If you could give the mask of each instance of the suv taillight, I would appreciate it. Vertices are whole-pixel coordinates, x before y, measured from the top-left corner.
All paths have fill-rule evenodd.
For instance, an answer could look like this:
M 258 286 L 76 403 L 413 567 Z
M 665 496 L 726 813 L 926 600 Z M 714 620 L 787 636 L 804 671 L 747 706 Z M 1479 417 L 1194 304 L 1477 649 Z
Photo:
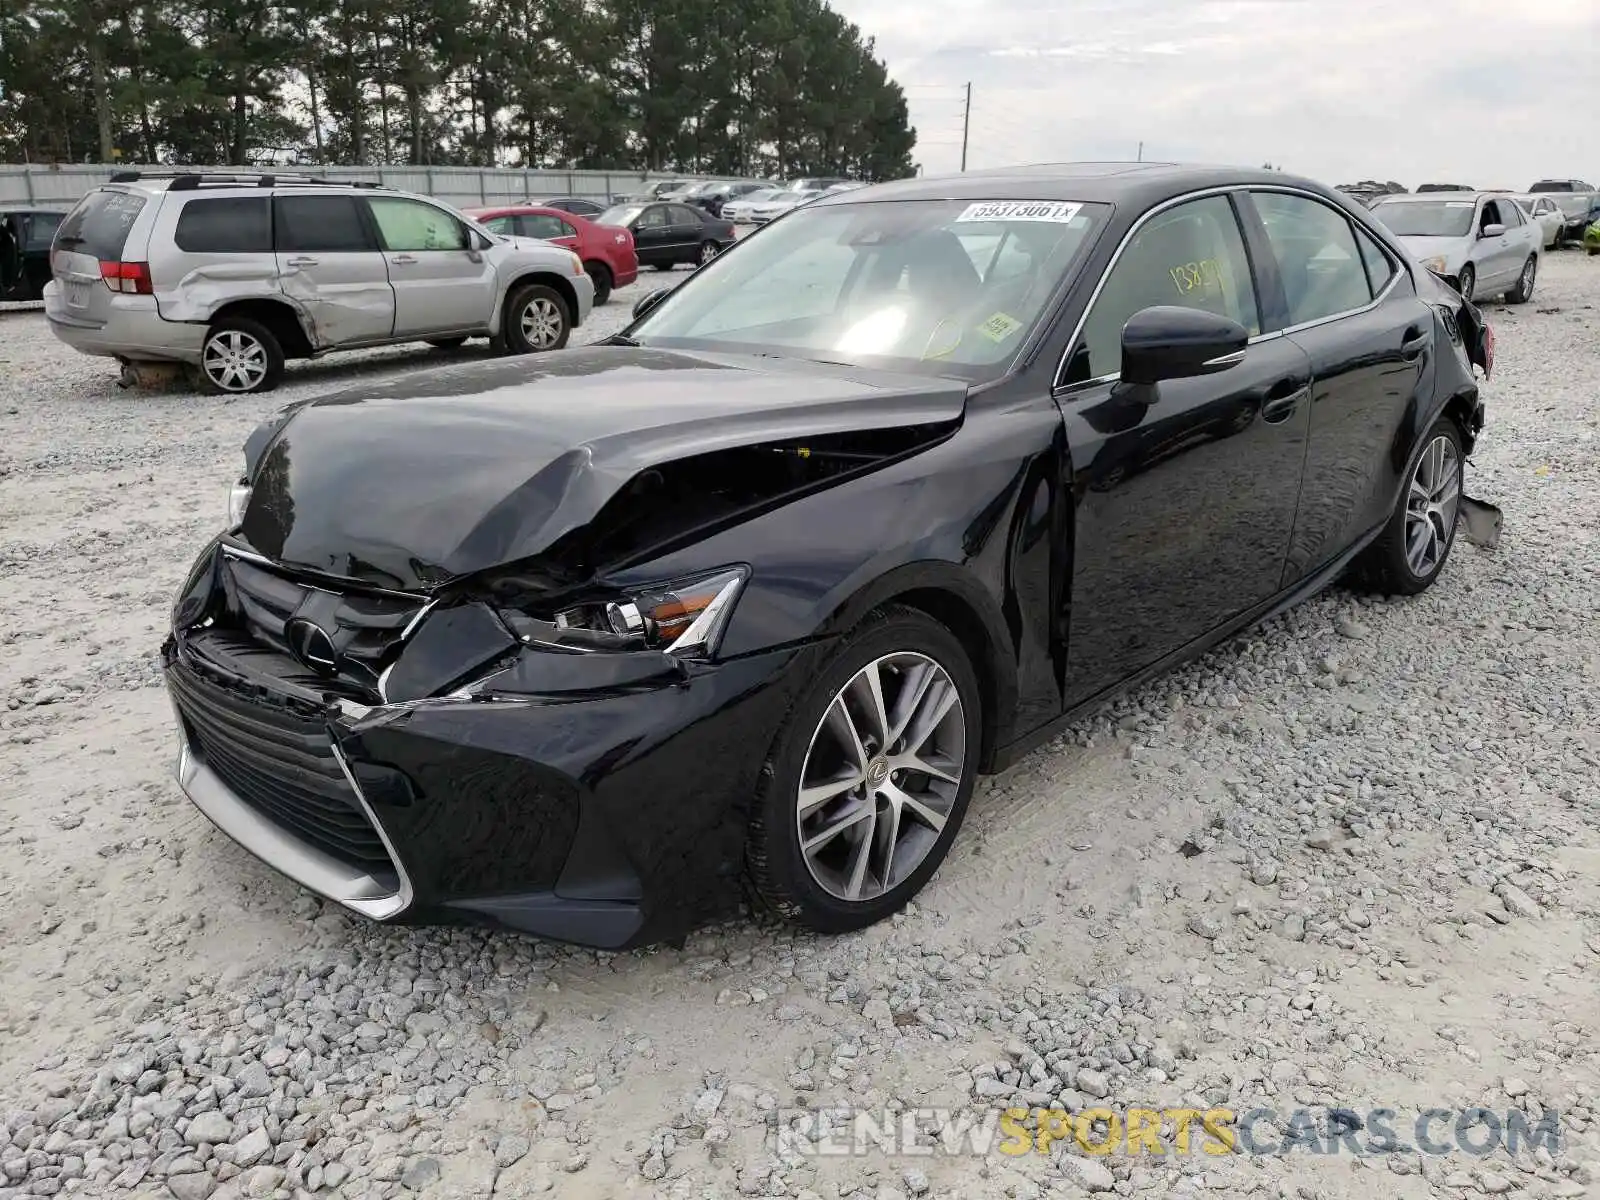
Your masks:
M 111 291 L 147 295 L 153 294 L 153 286 L 148 263 L 142 262 L 125 262 L 101 261 L 100 268 L 102 278 Z

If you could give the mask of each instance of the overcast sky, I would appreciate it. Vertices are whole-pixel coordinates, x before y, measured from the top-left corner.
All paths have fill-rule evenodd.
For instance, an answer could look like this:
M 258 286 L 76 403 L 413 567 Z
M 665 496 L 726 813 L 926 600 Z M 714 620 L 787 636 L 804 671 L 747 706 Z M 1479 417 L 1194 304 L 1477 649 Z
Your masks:
M 929 175 L 959 168 L 963 84 L 973 83 L 969 169 L 1028 162 L 1135 158 L 1142 140 L 1145 160 L 1272 164 L 1334 184 L 1372 178 L 1397 180 L 1409 188 L 1430 180 L 1522 190 L 1540 176 L 1600 177 L 1600 0 L 1213 0 L 832 0 L 835 8 L 873 37 L 894 78 L 905 87 L 919 141 L 914 157 Z

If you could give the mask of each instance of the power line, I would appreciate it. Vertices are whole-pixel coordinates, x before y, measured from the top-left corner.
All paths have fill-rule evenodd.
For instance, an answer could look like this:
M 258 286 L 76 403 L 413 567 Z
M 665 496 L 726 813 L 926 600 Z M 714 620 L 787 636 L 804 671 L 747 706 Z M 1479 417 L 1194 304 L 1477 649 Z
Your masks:
M 972 86 L 970 81 L 966 84 L 963 120 L 961 166 L 961 171 L 965 173 L 967 158 L 968 140 L 970 125 L 971 101 Z

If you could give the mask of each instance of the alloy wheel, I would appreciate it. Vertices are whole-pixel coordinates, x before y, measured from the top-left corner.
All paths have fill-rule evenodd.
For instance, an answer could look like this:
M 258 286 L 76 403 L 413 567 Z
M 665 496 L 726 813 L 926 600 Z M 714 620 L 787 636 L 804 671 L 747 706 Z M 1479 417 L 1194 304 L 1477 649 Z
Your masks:
M 1405 551 L 1407 564 L 1412 573 L 1420 579 L 1428 577 L 1436 570 L 1449 547 L 1456 521 L 1460 493 L 1460 461 L 1455 445 L 1447 436 L 1437 436 L 1427 446 L 1419 461 L 1408 489 L 1405 531 Z
M 563 325 L 563 317 L 555 301 L 547 297 L 537 295 L 523 310 L 520 323 L 523 334 L 529 344 L 537 349 L 550 349 L 559 341 Z
M 924 653 L 902 652 L 883 656 L 861 668 L 834 697 L 813 734 L 801 772 L 796 804 L 797 831 L 805 865 L 816 883 L 834 897 L 854 903 L 878 898 L 906 880 L 931 853 L 952 814 L 966 765 L 966 721 L 958 689 L 947 670 Z
M 718 254 L 718 248 L 716 244 L 708 241 L 704 243 L 701 250 L 700 261 L 703 264 L 710 262 Z
M 259 340 L 248 333 L 235 329 L 221 331 L 206 341 L 202 357 L 202 368 L 209 380 L 219 389 L 230 392 L 247 392 L 260 385 L 267 373 L 269 360 L 266 349 Z
M 1518 287 L 1518 294 L 1525 298 L 1531 295 L 1535 281 L 1536 271 L 1536 260 L 1531 256 L 1524 266 Z

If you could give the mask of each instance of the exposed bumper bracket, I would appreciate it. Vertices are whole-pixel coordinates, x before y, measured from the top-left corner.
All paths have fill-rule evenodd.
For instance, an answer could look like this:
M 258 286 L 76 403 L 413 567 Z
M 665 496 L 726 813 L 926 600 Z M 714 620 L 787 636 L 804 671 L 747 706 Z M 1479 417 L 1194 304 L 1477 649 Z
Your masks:
M 1470 543 L 1488 550 L 1495 550 L 1499 543 L 1503 521 L 1503 515 L 1500 509 L 1475 498 L 1463 494 L 1460 498 L 1459 510 L 1462 534 Z

